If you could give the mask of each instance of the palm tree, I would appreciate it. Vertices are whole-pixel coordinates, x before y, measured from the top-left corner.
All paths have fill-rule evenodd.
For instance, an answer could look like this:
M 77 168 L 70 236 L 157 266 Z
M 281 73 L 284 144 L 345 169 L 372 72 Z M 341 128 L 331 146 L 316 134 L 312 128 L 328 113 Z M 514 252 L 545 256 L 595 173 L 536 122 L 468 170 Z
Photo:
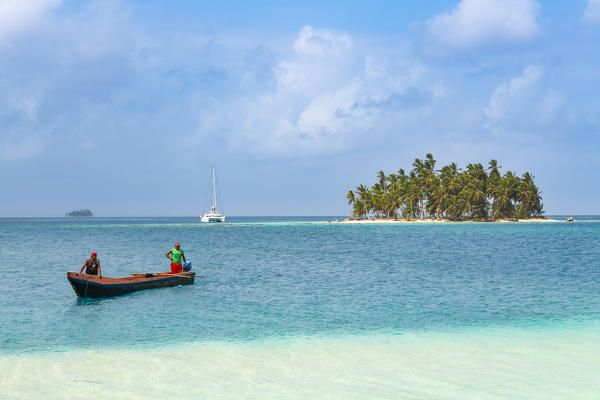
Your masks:
M 359 199 L 358 199 L 354 202 L 353 209 L 353 216 L 356 216 L 362 219 L 365 217 L 368 211 L 365 204 L 363 200 Z
M 427 153 L 429 154 L 426 154 L 426 165 L 428 169 L 432 172 L 434 171 L 435 167 L 436 160 L 434 159 L 432 154 L 431 153 Z
M 370 188 L 360 184 L 355 191 L 349 190 L 346 196 L 349 205 L 353 206 L 353 215 L 363 218 L 372 212 L 375 217 L 397 218 L 398 216 L 427 218 L 427 216 L 444 217 L 455 220 L 479 218 L 521 218 L 540 215 L 544 212 L 539 189 L 534 183 L 534 177 L 526 171 L 521 178 L 511 171 L 507 171 L 504 176 L 500 175 L 498 162 L 494 159 L 489 162 L 489 166 L 486 170 L 481 163 L 470 163 L 463 172 L 455 162 L 442 167 L 439 171 L 435 170 L 436 161 L 430 152 L 423 159 L 416 158 L 412 164 L 413 168 L 407 176 L 403 168 L 387 176 L 384 171 L 378 171 L 376 183 Z
M 386 179 L 386 175 L 385 175 L 384 171 L 380 170 L 377 175 L 379 184 L 385 186 Z
M 417 158 L 413 163 L 413 171 L 418 178 L 419 184 L 419 189 L 421 214 L 421 218 L 426 218 L 427 214 L 426 213 L 427 199 L 435 173 L 434 169 L 436 161 L 430 152 L 426 156 L 425 161 Z
M 366 202 L 370 196 L 370 191 L 368 187 L 362 184 L 356 188 L 356 189 L 359 198 L 364 202 Z
M 520 183 L 517 189 L 516 198 L 519 203 L 517 209 L 519 218 L 523 218 L 541 215 L 541 197 L 539 193 L 539 190 L 533 181 L 534 177 L 529 172 L 525 172 L 520 180 Z
M 410 217 L 416 217 L 416 212 L 418 208 L 418 205 L 421 199 L 421 195 L 418 183 L 416 177 L 412 171 L 409 176 L 409 184 L 407 185 L 407 189 L 403 196 L 402 200 L 405 204 L 405 216 Z
M 494 175 L 495 176 L 500 177 L 499 170 L 502 166 L 499 166 L 497 160 L 493 159 L 491 160 L 490 160 L 488 169 L 490 170 L 490 176 Z
M 347 205 L 351 205 L 356 201 L 356 197 L 353 191 L 351 190 L 349 190 L 346 196 L 346 197 L 348 201 Z
M 464 188 L 465 192 L 465 201 L 468 206 L 464 210 L 469 213 L 472 218 L 483 218 L 487 217 L 488 200 L 486 195 L 487 183 L 487 174 L 480 163 L 468 164 L 466 168 L 466 183 Z

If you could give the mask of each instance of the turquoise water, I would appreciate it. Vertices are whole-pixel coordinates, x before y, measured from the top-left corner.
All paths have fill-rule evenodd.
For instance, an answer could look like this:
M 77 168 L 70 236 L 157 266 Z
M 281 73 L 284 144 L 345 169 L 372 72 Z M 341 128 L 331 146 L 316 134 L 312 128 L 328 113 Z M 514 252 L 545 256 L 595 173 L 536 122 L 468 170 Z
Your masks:
M 326 223 L 336 218 L 231 218 L 226 225 L 204 225 L 191 218 L 0 219 L 0 304 L 0 373 L 10 376 L 0 384 L 0 398 L 35 398 L 43 390 L 47 398 L 66 396 L 64 385 L 56 383 L 75 380 L 92 392 L 125 398 L 159 398 L 176 386 L 168 381 L 170 371 L 176 370 L 197 386 L 180 389 L 180 397 L 247 398 L 397 398 L 562 398 L 567 389 L 570 398 L 592 398 L 600 389 L 595 378 L 600 375 L 600 223 L 596 217 L 579 218 L 577 223 L 498 224 L 348 225 Z M 104 276 L 124 276 L 132 272 L 157 272 L 169 269 L 164 253 L 178 240 L 197 273 L 204 275 L 194 285 L 144 291 L 114 298 L 93 300 L 77 299 L 65 278 L 66 271 L 78 270 L 91 251 L 98 251 Z M 101 382 L 118 386 L 124 376 L 129 385 L 116 392 L 102 392 Z M 161 381 L 161 385 L 148 389 L 141 369 Z M 92 378 L 74 364 L 101 371 Z M 73 390 L 69 397 L 86 396 Z

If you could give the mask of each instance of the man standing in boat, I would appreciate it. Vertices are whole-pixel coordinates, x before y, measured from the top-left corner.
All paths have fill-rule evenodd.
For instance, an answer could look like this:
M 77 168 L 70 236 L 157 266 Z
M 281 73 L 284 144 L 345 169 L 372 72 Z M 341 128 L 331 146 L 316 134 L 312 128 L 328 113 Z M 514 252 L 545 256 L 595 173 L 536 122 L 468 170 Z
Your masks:
M 166 253 L 166 257 L 171 261 L 171 273 L 182 273 L 182 258 L 184 263 L 186 263 L 186 258 L 185 258 L 183 250 L 180 249 L 180 242 L 176 242 L 174 248 L 170 250 Z
M 85 261 L 81 268 L 80 273 L 82 272 L 85 267 L 86 271 L 85 274 L 92 275 L 99 275 L 100 280 L 102 278 L 101 273 L 100 262 L 97 258 L 97 254 L 96 252 L 92 252 L 90 258 Z

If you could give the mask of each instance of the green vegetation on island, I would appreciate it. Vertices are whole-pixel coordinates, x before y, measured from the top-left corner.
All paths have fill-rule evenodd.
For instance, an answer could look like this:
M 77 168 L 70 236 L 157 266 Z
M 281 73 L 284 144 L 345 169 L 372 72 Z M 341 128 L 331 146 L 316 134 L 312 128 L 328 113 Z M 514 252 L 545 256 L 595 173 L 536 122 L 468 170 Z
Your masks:
M 435 169 L 436 161 L 430 153 L 423 159 L 414 159 L 413 168 L 407 175 L 403 169 L 386 176 L 382 170 L 377 175 L 377 181 L 371 188 L 361 184 L 355 191 L 349 190 L 346 196 L 349 205 L 353 207 L 352 216 L 363 219 L 372 216 L 378 218 L 429 218 L 459 221 L 464 220 L 476 220 L 519 219 L 535 217 L 541 217 L 544 211 L 539 189 L 534 183 L 534 176 L 527 171 L 520 177 L 509 170 L 502 176 L 497 160 L 491 160 L 486 169 L 481 163 L 469 164 L 462 171 L 455 162 L 445 166 L 438 170 Z
M 71 217 L 89 217 L 93 216 L 93 214 L 91 210 L 87 209 L 78 209 L 80 210 L 76 210 L 66 213 L 66 216 Z

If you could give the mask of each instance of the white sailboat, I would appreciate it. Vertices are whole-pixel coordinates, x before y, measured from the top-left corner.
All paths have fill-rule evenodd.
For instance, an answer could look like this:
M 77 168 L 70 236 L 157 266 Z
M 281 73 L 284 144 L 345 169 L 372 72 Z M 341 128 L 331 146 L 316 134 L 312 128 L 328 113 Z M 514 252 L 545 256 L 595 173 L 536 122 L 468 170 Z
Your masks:
M 213 166 L 212 171 L 212 189 L 213 193 L 212 200 L 212 205 L 209 213 L 204 214 L 201 218 L 201 222 L 217 223 L 221 223 L 225 222 L 225 216 L 224 216 L 217 212 L 216 203 L 216 190 L 215 171 Z

